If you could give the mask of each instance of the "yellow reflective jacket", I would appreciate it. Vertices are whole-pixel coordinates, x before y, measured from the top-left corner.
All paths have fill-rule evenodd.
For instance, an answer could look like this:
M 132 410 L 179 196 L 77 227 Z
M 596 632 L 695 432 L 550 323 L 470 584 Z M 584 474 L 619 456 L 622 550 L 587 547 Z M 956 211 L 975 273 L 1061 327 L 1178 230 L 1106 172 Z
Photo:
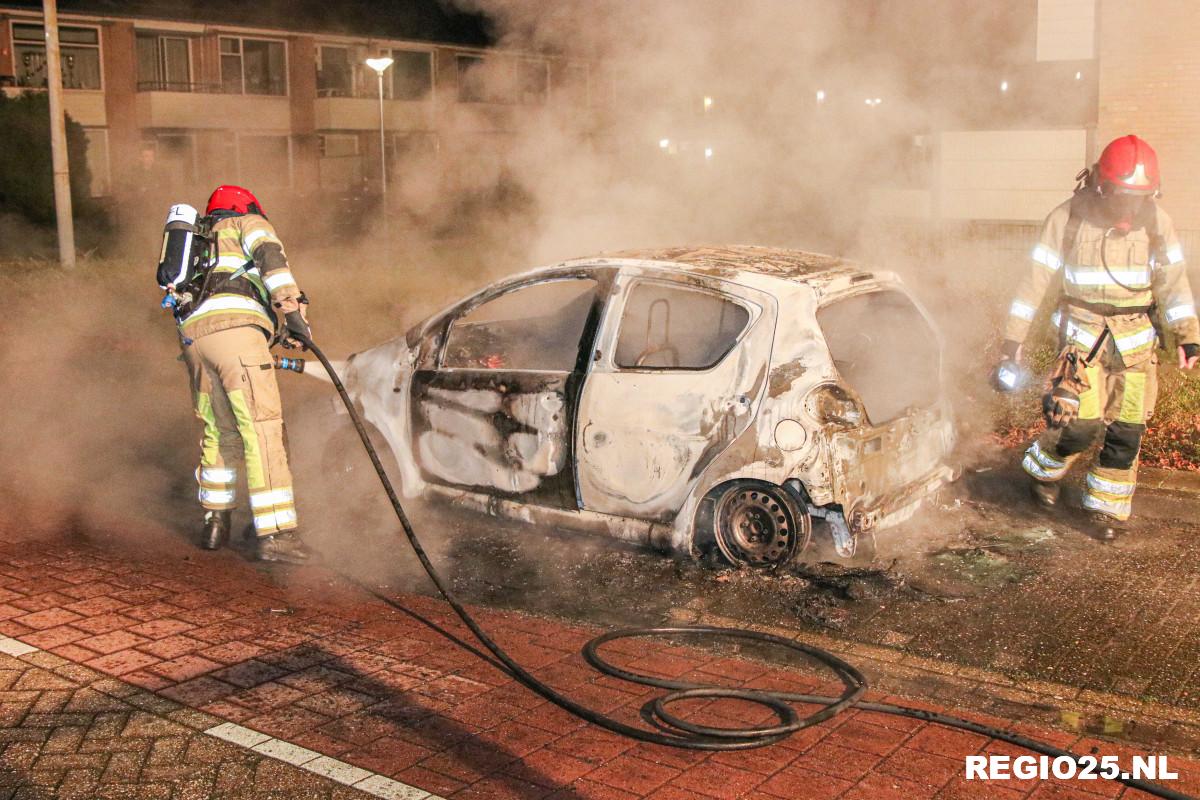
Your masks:
M 1152 223 L 1123 233 L 1094 223 L 1082 214 L 1071 224 L 1071 200 L 1056 207 L 1046 219 L 1039 242 L 1033 250 L 1030 268 L 1020 283 L 1010 309 L 1005 328 L 1005 338 L 1023 343 L 1042 302 L 1051 298 L 1059 306 L 1050 319 L 1065 341 L 1088 351 L 1107 326 L 1126 366 L 1138 365 L 1152 356 L 1157 336 L 1149 310 L 1151 306 L 1182 343 L 1200 343 L 1200 327 L 1180 243 L 1169 215 L 1155 204 L 1151 210 L 1155 216 Z M 1067 228 L 1077 225 L 1072 237 Z
M 272 225 L 264 216 L 254 214 L 221 217 L 213 226 L 212 235 L 215 242 L 212 262 L 204 284 L 205 288 L 195 307 L 180 323 L 180 330 L 185 337 L 192 339 L 227 328 L 252 325 L 262 328 L 270 338 L 275 333 L 276 319 L 271 309 L 274 303 L 299 297 L 300 291 L 292 274 L 280 241 Z M 280 250 L 262 249 L 267 244 L 277 245 Z

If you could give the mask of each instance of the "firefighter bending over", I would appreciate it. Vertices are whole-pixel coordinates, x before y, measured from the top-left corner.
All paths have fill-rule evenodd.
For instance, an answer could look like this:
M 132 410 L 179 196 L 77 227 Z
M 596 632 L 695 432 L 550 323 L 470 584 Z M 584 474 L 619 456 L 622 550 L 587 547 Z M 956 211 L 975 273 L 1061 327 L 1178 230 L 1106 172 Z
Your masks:
M 195 414 L 203 423 L 198 481 L 200 502 L 205 510 L 202 544 L 206 549 L 218 549 L 229 537 L 231 511 L 236 507 L 239 484 L 238 465 L 243 463 L 259 560 L 302 562 L 310 555 L 297 534 L 298 523 L 285 443 L 281 404 L 269 348 L 274 342 L 296 347 L 292 332 L 308 334 L 304 298 L 290 269 L 282 244 L 253 194 L 239 186 L 219 186 L 211 195 L 203 219 L 186 204 L 171 207 L 157 281 L 168 292 L 163 304 L 173 308 L 193 394 Z
M 1049 295 L 1057 305 L 1051 319 L 1059 333 L 1060 354 L 1042 402 L 1048 428 L 1026 451 L 1021 465 L 1032 480 L 1033 498 L 1046 508 L 1057 505 L 1060 482 L 1072 464 L 1103 430 L 1103 446 L 1088 475 L 1082 503 L 1100 540 L 1113 540 L 1130 516 L 1141 440 L 1156 400 L 1157 323 L 1160 318 L 1177 340 L 1179 368 L 1192 368 L 1200 355 L 1200 324 L 1186 274 L 1182 250 L 1170 217 L 1156 204 L 1160 183 L 1156 152 L 1142 139 L 1128 134 L 1108 144 L 1071 199 L 1052 210 L 1045 222 L 1029 273 L 1021 281 L 1007 319 L 1003 352 L 1006 362 L 1019 362 L 1023 343 L 1040 305 Z

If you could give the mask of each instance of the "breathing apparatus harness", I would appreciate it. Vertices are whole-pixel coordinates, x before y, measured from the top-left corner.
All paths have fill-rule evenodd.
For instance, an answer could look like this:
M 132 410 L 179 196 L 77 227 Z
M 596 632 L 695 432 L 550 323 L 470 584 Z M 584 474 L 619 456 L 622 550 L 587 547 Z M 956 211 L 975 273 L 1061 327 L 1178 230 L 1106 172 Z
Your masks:
M 164 231 L 157 276 L 158 285 L 165 291 L 160 307 L 171 310 L 178 324 L 182 324 L 206 299 L 218 293 L 239 295 L 257 301 L 271 320 L 274 331 L 273 344 L 282 342 L 287 347 L 293 329 L 308 330 L 299 312 L 292 312 L 280 320 L 263 288 L 246 275 L 257 266 L 250 259 L 234 272 L 219 272 L 213 268 L 216 262 L 214 226 L 223 219 L 241 215 L 237 210 L 215 210 L 210 214 L 201 217 L 195 208 L 186 204 L 177 204 L 170 207 Z M 297 302 L 307 304 L 309 299 L 302 293 Z M 184 345 L 191 343 L 185 338 Z
M 615 630 L 591 639 L 581 651 L 587 663 L 603 674 L 633 683 L 669 690 L 642 709 L 642 718 L 656 730 L 637 727 L 584 706 L 535 677 L 495 642 L 468 611 L 430 561 L 383 466 L 359 414 L 332 364 L 306 331 L 296 330 L 290 334 L 320 361 L 344 405 L 411 548 L 436 589 L 484 648 L 478 648 L 431 622 L 422 620 L 445 637 L 497 668 L 539 696 L 580 719 L 631 739 L 690 750 L 715 751 L 743 750 L 775 744 L 798 731 L 824 721 L 852 707 L 868 711 L 906 717 L 977 733 L 1054 758 L 1079 756 L 1019 734 L 919 708 L 862 701 L 868 682 L 857 668 L 825 650 L 771 634 L 745 629 L 709 626 L 640 627 Z M 692 637 L 698 636 L 766 643 L 808 658 L 832 670 L 845 689 L 838 697 L 754 689 L 743 689 L 661 678 L 627 670 L 610 663 L 599 651 L 605 644 L 622 639 Z M 774 714 L 776 724 L 730 728 L 699 725 L 670 712 L 670 705 L 699 698 L 739 700 L 764 706 Z M 1181 793 L 1138 778 L 1118 776 L 1113 780 L 1169 800 L 1195 800 Z M 343 577 L 382 602 L 402 612 L 412 614 L 401 603 L 343 572 Z M 822 708 L 801 718 L 794 704 L 816 705 Z

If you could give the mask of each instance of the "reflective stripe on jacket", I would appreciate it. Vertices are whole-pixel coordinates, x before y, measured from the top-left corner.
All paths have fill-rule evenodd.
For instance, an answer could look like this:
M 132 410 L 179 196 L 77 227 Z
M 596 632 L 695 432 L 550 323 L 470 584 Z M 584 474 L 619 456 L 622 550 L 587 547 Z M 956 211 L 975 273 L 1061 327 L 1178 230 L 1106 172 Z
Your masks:
M 1108 307 L 1105 314 L 1068 304 L 1054 313 L 1051 320 L 1056 327 L 1066 326 L 1066 340 L 1088 350 L 1107 326 L 1126 365 L 1136 364 L 1150 357 L 1155 345 L 1155 333 L 1150 315 L 1141 309 L 1156 303 L 1162 318 L 1182 343 L 1200 343 L 1200 326 L 1185 268 L 1182 250 L 1170 217 L 1155 205 L 1159 250 L 1153 253 L 1151 238 L 1145 226 L 1121 234 L 1114 231 L 1105 236 L 1106 229 L 1082 216 L 1072 242 L 1063 242 L 1071 212 L 1070 199 L 1054 209 L 1046 219 L 1039 241 L 1033 251 L 1030 269 L 1021 282 L 1009 310 L 1004 337 L 1023 343 L 1039 307 L 1050 294 L 1056 304 L 1064 299 Z M 1112 313 L 1124 308 L 1132 310 L 1129 314 Z
M 279 239 L 272 225 L 266 218 L 256 213 L 223 217 L 213 225 L 212 234 L 215 241 L 214 258 L 206 284 L 206 289 L 198 304 L 179 325 L 183 335 L 193 339 L 216 331 L 239 326 L 254 325 L 262 328 L 270 337 L 275 331 L 275 321 L 270 305 L 281 300 L 298 298 L 300 291 L 288 265 Z M 275 244 L 279 249 L 261 250 L 265 244 Z

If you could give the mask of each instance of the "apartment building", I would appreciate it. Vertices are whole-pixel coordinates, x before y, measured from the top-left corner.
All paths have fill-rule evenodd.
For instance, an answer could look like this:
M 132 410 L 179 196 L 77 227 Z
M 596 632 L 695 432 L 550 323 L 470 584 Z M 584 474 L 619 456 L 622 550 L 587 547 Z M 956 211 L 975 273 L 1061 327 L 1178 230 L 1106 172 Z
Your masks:
M 512 131 L 524 115 L 535 114 L 553 97 L 585 107 L 602 102 L 611 92 L 594 66 L 586 62 L 458 44 L 369 37 L 316 31 L 217 24 L 205 21 L 59 12 L 66 113 L 86 129 L 93 195 L 106 196 L 128 184 L 152 182 L 156 189 L 185 192 L 221 181 L 302 192 L 343 189 L 379 179 L 381 112 L 390 174 L 398 173 L 413 159 L 435 158 L 454 147 L 487 152 L 487 143 Z M 43 91 L 46 83 L 44 33 L 37 9 L 0 4 L 0 92 Z M 382 113 L 378 75 L 363 62 L 383 54 L 394 59 L 382 82 Z
M 947 127 L 925 136 L 933 165 L 927 183 L 909 189 L 874 191 L 875 208 L 883 215 L 953 221 L 1039 222 L 1053 206 L 1070 196 L 1076 171 L 1094 162 L 1105 144 L 1117 136 L 1135 132 L 1156 147 L 1164 174 L 1164 204 L 1190 243 L 1200 246 L 1200 151 L 1195 144 L 1200 135 L 1200 109 L 1194 101 L 1200 88 L 1200 53 L 1195 46 L 1200 26 L 1194 3 L 1179 0 L 1025 0 L 1010 7 L 1008 13 L 1028 17 L 1027 37 L 1012 48 L 1020 57 L 973 90 L 994 110 L 992 117 L 964 127 Z

